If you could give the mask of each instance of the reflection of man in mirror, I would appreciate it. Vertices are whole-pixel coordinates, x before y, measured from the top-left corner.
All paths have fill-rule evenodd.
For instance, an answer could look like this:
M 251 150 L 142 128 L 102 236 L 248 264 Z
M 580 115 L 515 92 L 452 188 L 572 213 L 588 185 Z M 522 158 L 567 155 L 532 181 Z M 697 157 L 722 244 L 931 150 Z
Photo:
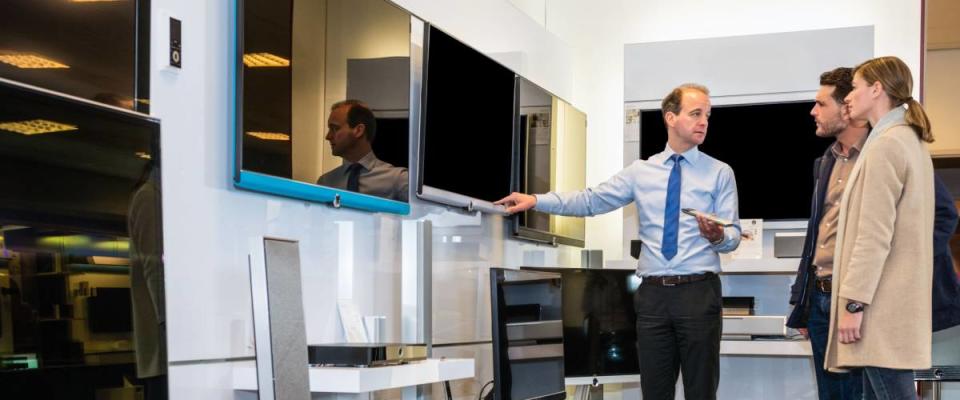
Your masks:
M 162 254 L 161 203 L 158 169 L 152 160 L 146 164 L 131 200 L 128 213 L 128 231 L 130 238 L 130 268 L 131 300 L 133 312 L 134 344 L 138 378 L 144 383 L 145 400 L 166 399 L 167 352 L 166 347 L 164 277 Z
M 408 168 L 396 167 L 378 159 L 372 151 L 372 144 L 376 134 L 376 120 L 373 113 L 367 105 L 357 100 L 344 100 L 333 105 L 328 120 L 328 132 L 325 139 L 330 143 L 333 155 L 344 158 L 344 164 L 322 175 L 318 180 L 317 184 L 402 201 L 408 201 Z

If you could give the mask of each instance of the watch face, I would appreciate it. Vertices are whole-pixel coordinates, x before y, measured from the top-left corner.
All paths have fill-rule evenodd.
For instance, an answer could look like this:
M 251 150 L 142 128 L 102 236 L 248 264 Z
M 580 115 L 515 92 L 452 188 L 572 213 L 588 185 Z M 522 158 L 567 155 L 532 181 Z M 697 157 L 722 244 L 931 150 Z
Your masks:
M 855 313 L 863 311 L 863 306 L 861 303 L 851 302 L 846 305 L 846 310 L 851 313 Z

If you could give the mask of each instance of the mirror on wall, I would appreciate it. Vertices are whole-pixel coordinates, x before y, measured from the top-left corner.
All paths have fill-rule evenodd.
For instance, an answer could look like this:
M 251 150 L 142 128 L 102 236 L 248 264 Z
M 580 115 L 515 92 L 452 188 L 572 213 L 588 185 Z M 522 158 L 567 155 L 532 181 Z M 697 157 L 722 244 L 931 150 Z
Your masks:
M 519 175 L 517 179 L 521 193 L 534 193 L 561 192 L 583 190 L 586 186 L 585 172 L 586 166 L 586 115 L 563 100 L 524 78 L 520 77 L 518 81 L 518 109 Z M 534 210 L 530 210 L 516 215 L 514 230 L 516 236 L 527 239 L 555 244 L 564 244 L 583 247 L 585 238 L 585 222 L 583 218 L 545 214 Z
M 361 209 L 405 214 L 409 212 L 409 153 L 411 77 L 411 48 L 411 20 L 409 13 L 384 0 L 237 0 L 237 66 L 235 176 L 236 185 L 241 188 Z

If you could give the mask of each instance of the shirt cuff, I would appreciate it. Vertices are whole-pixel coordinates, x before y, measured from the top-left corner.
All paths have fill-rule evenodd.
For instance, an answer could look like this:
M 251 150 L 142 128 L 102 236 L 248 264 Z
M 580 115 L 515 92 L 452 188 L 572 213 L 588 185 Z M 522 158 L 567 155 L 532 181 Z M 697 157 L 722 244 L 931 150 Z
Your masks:
M 710 243 L 711 247 L 717 252 L 726 253 L 730 252 L 736 249 L 739 245 L 740 233 L 739 229 L 735 225 L 730 227 L 725 227 L 723 238 L 718 244 Z
M 536 211 L 546 212 L 550 212 L 558 207 L 560 203 L 559 198 L 555 194 L 551 193 L 545 194 L 534 194 L 537 200 L 535 205 L 533 209 Z

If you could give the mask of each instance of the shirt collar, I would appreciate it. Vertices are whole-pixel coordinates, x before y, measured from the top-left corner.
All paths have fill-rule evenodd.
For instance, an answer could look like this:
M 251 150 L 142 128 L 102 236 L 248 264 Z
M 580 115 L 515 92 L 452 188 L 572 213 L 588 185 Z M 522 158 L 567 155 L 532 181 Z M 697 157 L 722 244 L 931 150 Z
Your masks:
M 847 153 L 847 158 L 852 156 L 860 153 L 869 135 L 863 135 L 863 137 L 857 142 L 853 144 Z M 843 156 L 840 150 L 840 141 L 835 141 L 830 147 L 834 157 L 839 158 Z
M 379 161 L 376 157 L 372 151 L 364 156 L 355 163 L 360 164 L 365 170 L 369 171 L 373 169 L 378 161 Z M 348 166 L 354 163 L 346 162 L 344 163 Z
M 695 146 L 685 152 L 680 154 L 686 161 L 692 165 L 695 165 L 700 158 L 702 153 L 699 151 L 698 146 Z M 658 161 L 662 164 L 666 164 L 673 154 L 677 154 L 674 150 L 670 148 L 669 144 L 667 144 L 664 151 L 659 154 L 663 158 Z

